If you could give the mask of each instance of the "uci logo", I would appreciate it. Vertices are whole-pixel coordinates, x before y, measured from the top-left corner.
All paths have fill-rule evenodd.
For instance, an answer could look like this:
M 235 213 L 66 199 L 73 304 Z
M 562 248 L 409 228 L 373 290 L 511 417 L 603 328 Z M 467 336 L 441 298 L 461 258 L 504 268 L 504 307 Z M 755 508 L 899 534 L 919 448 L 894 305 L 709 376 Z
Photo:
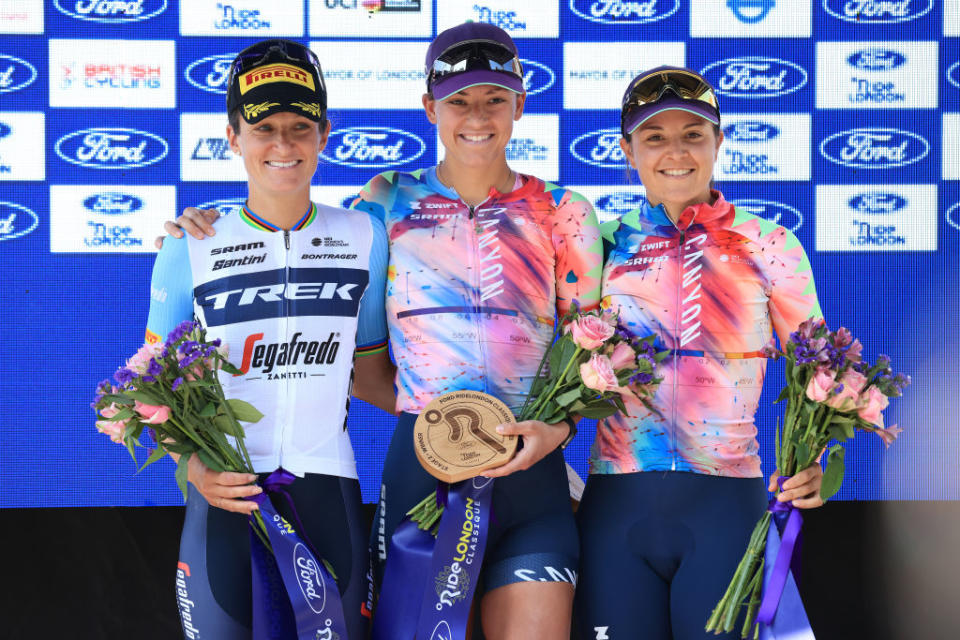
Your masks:
M 960 88 L 960 61 L 952 65 L 947 71 L 947 78 L 950 84 L 951 84 L 955 87 Z
M 639 193 L 623 192 L 617 192 L 599 197 L 595 202 L 596 211 L 619 217 L 642 205 L 645 199 L 644 195 Z
M 897 194 L 881 192 L 868 192 L 853 197 L 848 200 L 848 206 L 855 211 L 859 213 L 877 215 L 890 214 L 901 210 L 906 207 L 908 203 L 906 199 Z
M 933 0 L 823 0 L 823 7 L 825 12 L 838 19 L 859 24 L 890 24 L 914 20 L 928 13 L 933 7 Z
M 873 48 L 859 51 L 854 53 L 847 57 L 847 64 L 860 70 L 869 71 L 888 71 L 902 66 L 906 61 L 906 57 L 897 51 Z
M 773 139 L 779 136 L 780 130 L 775 126 L 759 121 L 742 121 L 724 127 L 723 131 L 725 138 L 737 142 L 765 142 Z
M 619 144 L 620 134 L 620 129 L 603 129 L 584 134 L 574 139 L 569 148 L 571 155 L 583 163 L 602 168 L 624 168 L 626 164 L 626 158 Z
M 386 127 L 376 127 L 372 126 L 341 129 L 331 133 L 328 144 L 321 157 L 336 164 L 356 168 L 383 168 L 410 163 L 419 158 L 426 150 L 426 144 L 417 136 L 402 130 Z
M 197 205 L 197 209 L 216 209 L 222 217 L 233 213 L 238 214 L 245 204 L 245 198 L 228 198 L 210 201 Z
M 25 88 L 34 82 L 38 75 L 35 67 L 26 61 L 12 56 L 0 54 L 0 93 L 11 92 Z
M 794 63 L 774 58 L 756 57 L 728 58 L 710 65 L 701 70 L 701 74 L 715 87 L 718 94 L 725 96 L 741 98 L 770 98 L 779 97 L 799 90 L 807 84 L 808 74 L 804 68 Z
M 731 202 L 734 206 L 760 218 L 779 224 L 794 233 L 802 225 L 803 219 L 800 211 L 782 203 L 758 199 L 743 199 Z
M 9 202 L 0 201 L 0 241 L 9 240 L 21 237 L 33 231 L 38 225 L 39 220 L 37 215 L 31 210 L 21 205 Z
M 155 0 L 151 2 L 144 0 L 54 0 L 54 6 L 61 12 L 76 19 L 106 23 L 120 23 L 146 20 L 162 13 L 167 9 L 167 0 Z
M 56 142 L 54 150 L 64 161 L 84 167 L 98 169 L 126 169 L 142 167 L 161 161 L 167 154 L 169 147 L 164 139 L 151 133 L 126 128 L 90 128 L 64 135 Z
M 83 204 L 86 209 L 95 213 L 113 215 L 121 215 L 135 212 L 139 210 L 143 207 L 143 201 L 139 198 L 133 195 L 114 192 L 104 192 L 106 193 L 97 194 L 84 199 Z
M 188 65 L 184 72 L 185 79 L 195 87 L 201 90 L 225 95 L 228 89 L 227 85 L 230 64 L 237 54 L 232 53 L 210 56 L 197 60 Z
M 604 24 L 644 24 L 668 18 L 678 11 L 680 4 L 679 0 L 570 0 L 570 9 L 574 14 L 583 19 Z
M 747 24 L 752 24 L 760 22 L 767 17 L 769 13 L 775 6 L 777 0 L 727 0 L 726 5 L 740 22 Z
M 524 74 L 523 84 L 528 96 L 543 93 L 555 84 L 555 74 L 552 69 L 545 65 L 535 61 L 522 59 L 521 63 Z
M 319 566 L 304 544 L 299 542 L 294 546 L 293 559 L 299 585 L 305 601 L 314 613 L 321 614 L 325 605 L 325 583 L 321 575 Z
M 874 128 L 862 128 L 839 132 L 823 140 L 820 146 L 820 152 L 823 157 L 837 164 L 851 168 L 872 169 L 885 169 L 905 166 L 922 160 L 930 152 L 930 144 L 922 136 L 909 132 L 896 129 Z

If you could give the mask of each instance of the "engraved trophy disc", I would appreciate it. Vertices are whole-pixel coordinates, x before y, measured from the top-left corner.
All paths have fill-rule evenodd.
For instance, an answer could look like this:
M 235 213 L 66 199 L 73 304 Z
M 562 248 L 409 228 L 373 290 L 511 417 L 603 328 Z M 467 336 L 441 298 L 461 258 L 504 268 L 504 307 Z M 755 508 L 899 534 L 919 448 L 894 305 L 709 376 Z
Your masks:
M 452 483 L 477 476 L 484 470 L 504 464 L 514 456 L 518 442 L 517 437 L 498 434 L 495 430 L 496 425 L 515 421 L 513 414 L 505 404 L 491 395 L 476 391 L 463 390 L 445 394 L 431 401 L 418 416 L 414 428 L 414 447 L 420 463 L 432 475 L 442 481 Z

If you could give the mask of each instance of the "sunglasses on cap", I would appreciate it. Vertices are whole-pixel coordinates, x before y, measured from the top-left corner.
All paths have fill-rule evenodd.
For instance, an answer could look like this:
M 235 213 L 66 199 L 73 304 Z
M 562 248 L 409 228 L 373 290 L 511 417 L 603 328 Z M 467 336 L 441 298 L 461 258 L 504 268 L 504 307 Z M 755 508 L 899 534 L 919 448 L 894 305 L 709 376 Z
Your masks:
M 427 82 L 428 90 L 435 83 L 448 77 L 465 72 L 481 70 L 505 73 L 523 79 L 522 67 L 516 54 L 508 48 L 496 42 L 485 40 L 477 40 L 458 43 L 445 50 L 434 60 L 432 67 L 428 69 Z
M 719 121 L 719 104 L 714 90 L 702 77 L 692 72 L 680 69 L 657 70 L 648 75 L 635 80 L 623 99 L 621 113 L 621 129 L 637 111 L 657 103 L 669 92 L 681 99 L 701 103 L 714 113 Z
M 324 78 L 319 59 L 310 49 L 298 43 L 284 40 L 267 40 L 253 45 L 242 51 L 235 59 L 230 69 L 228 86 L 232 85 L 237 76 L 249 70 L 269 62 L 290 61 L 312 67 L 316 72 L 319 82 L 318 90 L 321 94 L 326 94 Z

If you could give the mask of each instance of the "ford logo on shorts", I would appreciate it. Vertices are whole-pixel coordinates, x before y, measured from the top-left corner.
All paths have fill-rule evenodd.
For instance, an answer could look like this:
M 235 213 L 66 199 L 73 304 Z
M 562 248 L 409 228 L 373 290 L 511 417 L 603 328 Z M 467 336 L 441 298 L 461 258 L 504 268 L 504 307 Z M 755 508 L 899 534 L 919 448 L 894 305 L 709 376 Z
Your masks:
M 701 70 L 701 74 L 714 86 L 718 94 L 729 97 L 746 98 L 773 98 L 793 93 L 807 84 L 808 74 L 804 68 L 794 63 L 774 58 L 756 57 L 740 57 L 722 60 L 709 65 Z
M 305 601 L 314 613 L 319 614 L 323 611 L 325 603 L 325 584 L 320 572 L 320 567 L 302 542 L 297 542 L 294 548 L 293 559 L 298 582 Z
M 763 142 L 771 140 L 775 138 L 780 134 L 780 130 L 775 126 L 759 121 L 741 121 L 728 125 L 722 129 L 726 139 L 737 142 Z
M 858 69 L 868 71 L 885 71 L 894 69 L 901 66 L 906 62 L 906 58 L 902 53 L 892 50 L 872 48 L 855 52 L 847 57 L 847 63 L 851 66 Z
M 0 54 L 0 93 L 11 92 L 27 87 L 36 80 L 38 73 L 35 67 L 25 60 L 8 55 Z
M 883 169 L 900 167 L 920 161 L 930 152 L 930 144 L 922 136 L 909 132 L 896 129 L 874 128 L 861 128 L 839 132 L 823 140 L 820 146 L 820 152 L 823 157 L 837 164 L 851 168 L 874 169 Z
M 54 0 L 54 6 L 61 12 L 76 19 L 106 23 L 120 23 L 146 20 L 162 13 L 167 9 L 167 0 L 92 0 Z
M 645 196 L 641 193 L 625 192 L 617 192 L 600 196 L 595 202 L 595 207 L 597 211 L 610 215 L 620 216 L 633 210 L 641 206 L 645 200 Z
M 848 206 L 852 209 L 859 213 L 876 215 L 893 213 L 901 210 L 907 206 L 907 200 L 898 194 L 882 192 L 866 192 L 853 197 L 848 200 Z
M 12 132 L 12 128 L 4 122 L 0 121 L 0 139 L 7 137 Z
M 64 135 L 56 143 L 54 149 L 58 156 L 65 161 L 84 167 L 99 169 L 126 169 L 142 167 L 161 161 L 167 154 L 169 147 L 164 139 L 154 134 L 133 129 L 117 128 L 90 128 Z
M 914 20 L 928 13 L 933 7 L 933 0 L 823 0 L 823 7 L 825 12 L 838 19 L 859 24 L 890 24 Z
M 677 12 L 680 6 L 680 0 L 570 0 L 570 9 L 575 15 L 586 20 L 604 24 L 642 24 L 649 23 L 667 18 Z
M 83 204 L 86 209 L 94 213 L 112 215 L 119 215 L 132 213 L 140 210 L 143 206 L 143 201 L 139 198 L 133 195 L 116 192 L 105 192 L 87 197 L 83 200 Z
M 802 224 L 803 218 L 800 211 L 783 203 L 759 199 L 740 199 L 732 202 L 734 206 L 760 218 L 779 224 L 792 232 L 796 231 Z
M 21 205 L 9 202 L 4 202 L 0 201 L 0 241 L 11 240 L 25 235 L 33 231 L 38 225 L 39 220 L 37 215 L 31 210 Z
M 958 230 L 960 230 L 960 201 L 948 209 L 946 213 L 946 220 L 948 224 Z
M 947 78 L 950 84 L 960 89 L 960 60 L 947 69 Z
M 626 158 L 619 144 L 621 135 L 619 129 L 603 129 L 584 134 L 574 139 L 569 148 L 571 155 L 581 162 L 594 166 L 604 168 L 624 168 L 628 167 Z
M 327 146 L 320 156 L 336 164 L 356 168 L 383 168 L 401 165 L 412 162 L 419 158 L 426 150 L 426 143 L 416 135 L 395 128 L 370 126 L 340 129 L 331 133 Z
M 528 96 L 538 94 L 547 90 L 555 84 L 555 74 L 551 68 L 541 63 L 530 60 L 521 59 L 521 63 L 524 75 L 523 82 Z
M 245 204 L 246 199 L 241 196 L 236 198 L 228 198 L 209 201 L 195 206 L 199 209 L 215 209 L 223 216 L 231 214 L 238 214 Z
M 184 72 L 185 79 L 195 87 L 201 90 L 225 95 L 228 89 L 227 85 L 230 63 L 236 56 L 235 52 L 205 57 L 197 60 L 188 65 Z

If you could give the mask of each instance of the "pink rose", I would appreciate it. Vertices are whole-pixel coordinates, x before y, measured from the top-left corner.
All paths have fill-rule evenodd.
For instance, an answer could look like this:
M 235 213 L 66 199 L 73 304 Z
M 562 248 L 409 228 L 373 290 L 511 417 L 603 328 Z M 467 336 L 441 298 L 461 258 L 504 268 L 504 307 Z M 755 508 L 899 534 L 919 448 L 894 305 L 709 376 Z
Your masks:
M 876 386 L 872 386 L 861 396 L 860 405 L 857 412 L 859 417 L 871 424 L 883 427 L 883 420 L 882 411 L 889 405 L 889 399 Z
M 854 339 L 852 343 L 846 352 L 846 358 L 850 361 L 854 362 L 858 362 L 862 361 L 862 345 L 858 340 Z
M 566 327 L 565 332 L 571 333 L 573 341 L 577 346 L 587 350 L 593 350 L 599 347 L 614 334 L 614 327 L 599 317 L 591 315 L 585 315 L 572 322 Z
M 123 434 L 127 426 L 127 421 L 122 421 L 102 420 L 95 423 L 98 430 L 102 433 L 109 436 L 114 443 L 122 443 L 123 439 Z
M 143 345 L 127 362 L 127 368 L 141 375 L 146 375 L 149 364 L 152 359 L 161 355 L 164 346 L 160 343 L 148 344 Z
M 851 387 L 838 383 L 830 393 L 825 403 L 828 406 L 842 412 L 849 412 L 857 409 L 859 398 L 859 392 Z M 839 388 L 839 392 L 835 391 Z
M 585 386 L 602 393 L 609 390 L 619 390 L 619 382 L 614 372 L 610 359 L 606 356 L 599 354 L 592 354 L 590 360 L 580 365 L 580 376 Z
M 113 418 L 120 411 L 120 407 L 118 407 L 115 403 L 111 403 L 109 406 L 105 407 L 99 411 L 100 415 L 105 418 Z
M 814 402 L 824 402 L 828 399 L 830 392 L 834 385 L 836 371 L 821 367 L 817 369 L 816 373 L 811 379 L 805 391 L 807 397 Z
M 148 424 L 161 424 L 167 421 L 170 416 L 170 408 L 164 405 L 150 405 L 135 401 L 135 411 L 142 417 L 141 422 Z
M 620 342 L 614 348 L 610 357 L 611 366 L 614 370 L 618 370 L 628 368 L 633 368 L 636 364 L 636 355 L 633 349 L 625 342 Z
M 864 388 L 867 382 L 866 376 L 852 369 L 848 369 L 841 377 L 840 382 L 846 387 L 852 388 L 854 390 L 859 394 Z

